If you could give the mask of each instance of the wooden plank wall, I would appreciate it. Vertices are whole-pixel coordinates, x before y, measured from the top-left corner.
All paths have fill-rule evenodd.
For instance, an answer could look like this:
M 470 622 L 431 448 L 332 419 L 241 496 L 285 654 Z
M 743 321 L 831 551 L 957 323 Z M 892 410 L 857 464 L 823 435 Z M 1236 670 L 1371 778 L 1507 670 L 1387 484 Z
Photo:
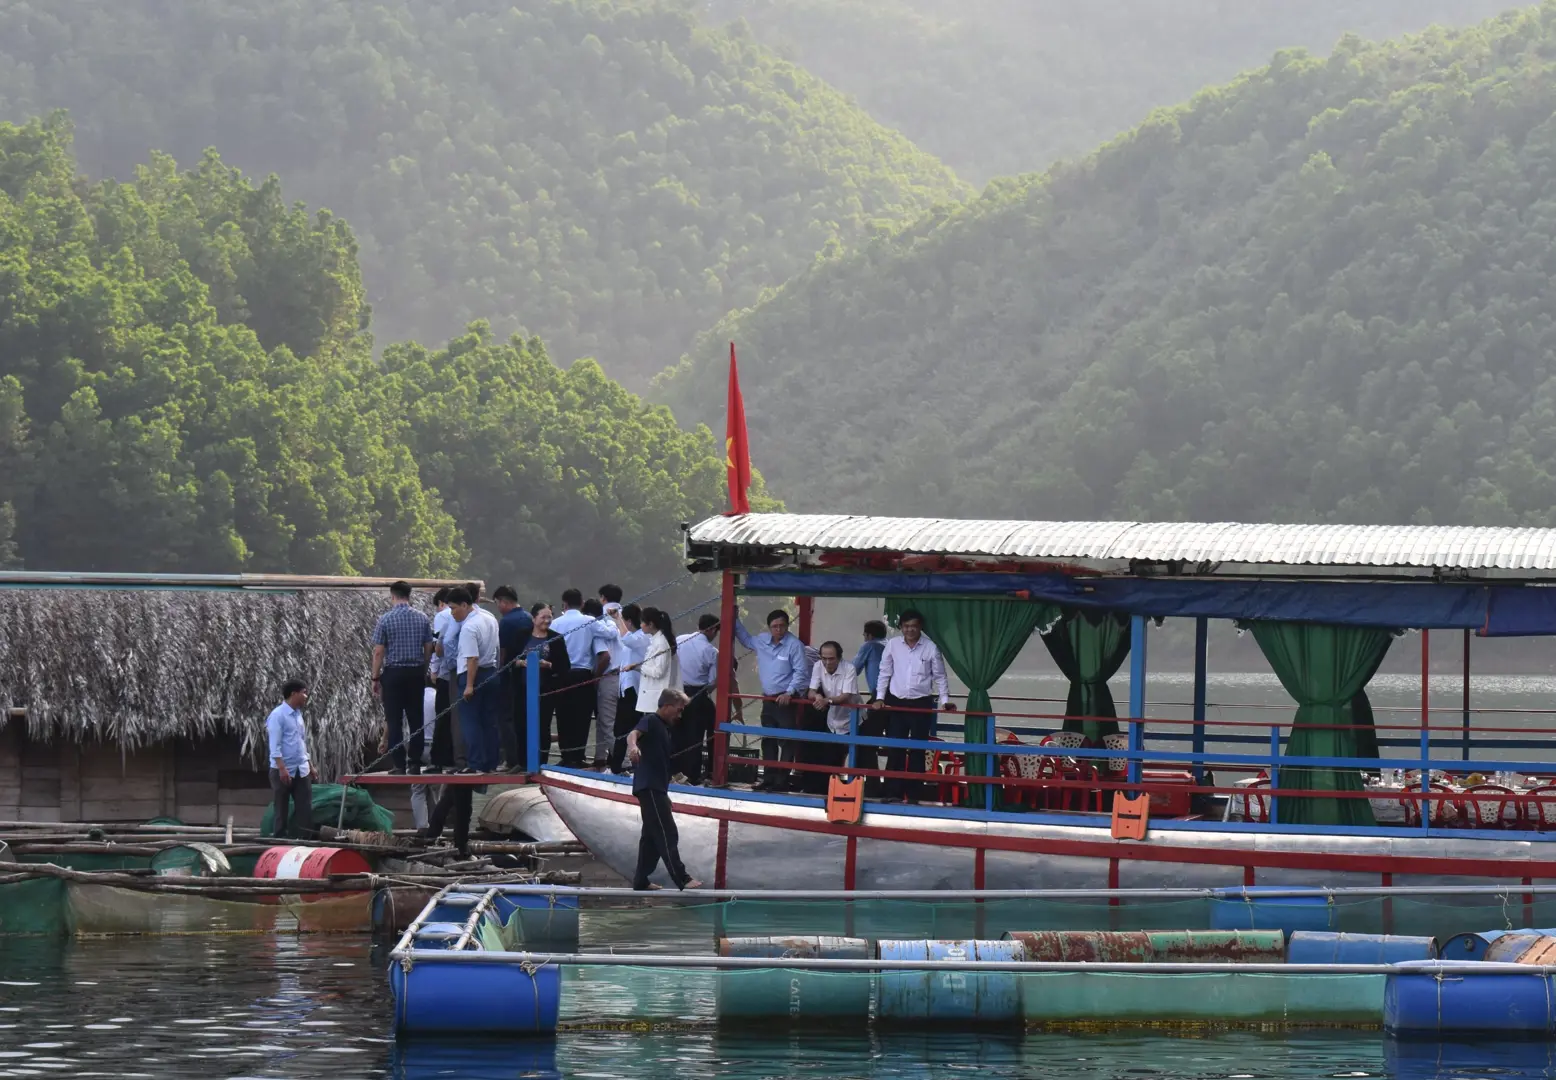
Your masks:
M 0 730 L 0 820 L 124 822 L 171 815 L 189 824 L 222 825 L 230 814 L 237 827 L 257 827 L 272 797 L 267 776 L 242 753 L 237 739 L 177 740 L 123 754 L 118 746 L 104 743 L 38 742 L 27 738 L 21 721 L 12 721 Z M 373 787 L 373 799 L 394 812 L 397 827 L 412 827 L 407 786 Z

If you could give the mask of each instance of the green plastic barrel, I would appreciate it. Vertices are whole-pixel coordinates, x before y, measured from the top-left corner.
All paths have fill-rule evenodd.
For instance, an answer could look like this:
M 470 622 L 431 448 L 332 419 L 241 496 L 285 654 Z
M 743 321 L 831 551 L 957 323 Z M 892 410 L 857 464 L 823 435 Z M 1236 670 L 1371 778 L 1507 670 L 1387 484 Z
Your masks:
M 841 973 L 787 970 L 775 969 L 726 971 L 718 973 L 718 1015 L 721 1023 L 788 1022 L 816 1026 L 864 1027 L 869 1018 L 872 977 L 866 972 Z M 725 957 L 770 957 L 780 963 L 783 958 L 832 958 L 865 960 L 871 958 L 871 945 L 866 939 L 828 936 L 776 936 L 719 939 L 718 954 Z
M 213 845 L 198 842 L 164 849 L 151 858 L 151 868 L 156 875 L 170 877 L 201 877 L 230 876 L 233 870 L 224 854 Z

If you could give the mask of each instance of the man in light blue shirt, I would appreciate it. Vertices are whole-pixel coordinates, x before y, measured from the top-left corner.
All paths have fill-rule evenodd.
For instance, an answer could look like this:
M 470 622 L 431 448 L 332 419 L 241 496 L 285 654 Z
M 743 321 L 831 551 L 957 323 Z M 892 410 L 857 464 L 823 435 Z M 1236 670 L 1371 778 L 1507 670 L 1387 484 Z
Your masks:
M 597 701 L 593 680 L 597 673 L 598 653 L 597 620 L 581 610 L 583 599 L 580 589 L 570 588 L 562 593 L 563 613 L 552 622 L 552 632 L 562 635 L 569 656 L 570 670 L 565 676 L 557 707 L 557 721 L 560 764 L 564 767 L 581 768 L 585 766 L 591 724 Z
M 719 617 L 706 612 L 699 618 L 698 631 L 678 637 L 677 653 L 681 668 L 683 687 L 689 701 L 673 734 L 674 751 L 679 770 L 685 774 L 689 783 L 699 786 L 702 782 L 705 752 L 709 761 L 716 720 L 714 700 L 717 678 Z
M 803 698 L 808 687 L 810 671 L 803 644 L 789 632 L 789 616 L 779 608 L 771 612 L 767 619 L 768 634 L 756 639 L 737 621 L 733 631 L 739 642 L 757 654 L 759 679 L 764 697 L 761 714 L 761 726 L 793 730 L 800 729 L 803 704 L 795 705 L 795 698 Z M 794 740 L 764 737 L 762 744 L 763 761 L 794 763 L 797 748 Z M 769 764 L 759 790 L 786 790 L 790 788 L 790 769 Z
M 306 741 L 306 733 L 301 711 L 309 700 L 308 689 L 302 681 L 294 679 L 283 683 L 283 702 L 270 712 L 266 720 L 267 754 L 274 809 L 272 835 L 279 837 L 288 835 L 289 819 L 298 836 L 311 835 L 311 771 Z M 289 800 L 294 812 L 289 814 Z

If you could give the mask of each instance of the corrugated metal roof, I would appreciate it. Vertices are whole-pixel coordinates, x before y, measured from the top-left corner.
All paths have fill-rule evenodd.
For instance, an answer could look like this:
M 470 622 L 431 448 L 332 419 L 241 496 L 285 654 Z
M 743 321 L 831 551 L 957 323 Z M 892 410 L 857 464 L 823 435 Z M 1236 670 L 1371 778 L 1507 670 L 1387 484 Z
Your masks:
M 1556 529 L 1444 526 L 1289 525 L 1220 523 L 1033 522 L 820 515 L 756 514 L 708 519 L 690 529 L 692 543 L 863 552 L 875 551 L 1126 563 L 1130 561 L 1202 563 L 1300 567 L 1409 568 L 1457 570 L 1556 571 Z

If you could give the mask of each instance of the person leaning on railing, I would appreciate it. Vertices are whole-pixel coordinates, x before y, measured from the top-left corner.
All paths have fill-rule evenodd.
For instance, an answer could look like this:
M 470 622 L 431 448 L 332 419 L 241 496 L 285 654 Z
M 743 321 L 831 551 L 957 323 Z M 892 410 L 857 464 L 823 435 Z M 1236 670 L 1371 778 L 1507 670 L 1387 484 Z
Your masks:
M 932 734 L 937 698 L 940 711 L 954 711 L 955 707 L 950 701 L 944 660 L 937 646 L 924 634 L 923 615 L 914 609 L 907 609 L 898 619 L 901 635 L 888 641 L 881 658 L 875 701 L 871 703 L 870 709 L 888 709 L 887 738 L 927 742 Z M 923 773 L 925 769 L 925 749 L 914 749 L 910 754 L 899 746 L 888 749 L 887 771 Z M 885 797 L 911 803 L 921 798 L 922 783 L 889 777 L 885 786 Z
M 798 638 L 789 633 L 789 617 L 784 610 L 771 611 L 767 619 L 768 634 L 758 638 L 752 636 L 739 621 L 733 626 L 737 641 L 757 654 L 759 679 L 763 696 L 761 726 L 795 731 L 801 726 L 801 707 L 793 700 L 806 694 L 810 668 L 806 661 L 804 647 Z M 797 755 L 794 740 L 763 737 L 762 756 L 768 762 L 793 763 Z M 767 765 L 761 789 L 783 790 L 790 788 L 790 769 L 780 766 Z

